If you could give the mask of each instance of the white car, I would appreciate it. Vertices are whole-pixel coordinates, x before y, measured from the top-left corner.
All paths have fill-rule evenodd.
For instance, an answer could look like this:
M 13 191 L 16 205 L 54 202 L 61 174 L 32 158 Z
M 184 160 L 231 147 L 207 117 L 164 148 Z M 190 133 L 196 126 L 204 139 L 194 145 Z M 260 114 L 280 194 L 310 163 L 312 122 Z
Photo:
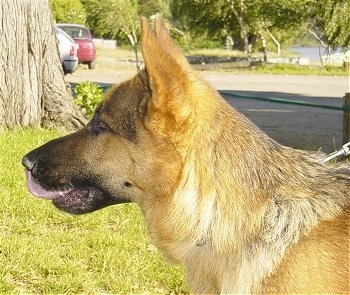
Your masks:
M 77 52 L 79 44 L 75 43 L 73 39 L 61 29 L 56 26 L 55 27 L 56 37 L 58 41 L 58 45 L 59 49 L 60 57 L 62 64 L 64 74 L 71 74 L 77 69 L 78 65 L 78 59 Z

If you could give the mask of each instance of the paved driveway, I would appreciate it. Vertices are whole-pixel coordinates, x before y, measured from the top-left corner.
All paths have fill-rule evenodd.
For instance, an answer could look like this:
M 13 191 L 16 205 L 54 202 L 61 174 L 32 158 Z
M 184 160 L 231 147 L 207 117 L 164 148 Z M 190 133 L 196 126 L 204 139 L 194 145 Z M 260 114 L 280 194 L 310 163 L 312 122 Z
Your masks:
M 295 105 L 287 103 L 276 103 L 231 96 L 224 96 L 229 103 L 245 115 L 260 128 L 273 138 L 282 144 L 296 148 L 314 150 L 320 149 L 325 152 L 330 152 L 342 146 L 343 111 L 317 107 L 311 107 Z M 207 72 L 203 74 L 207 80 L 219 90 L 230 91 L 240 94 L 265 98 L 280 98 L 295 101 L 303 101 L 312 104 L 318 104 L 324 106 L 330 106 L 341 107 L 343 103 L 343 98 L 348 86 L 347 77 L 292 76 L 282 75 L 237 75 Z

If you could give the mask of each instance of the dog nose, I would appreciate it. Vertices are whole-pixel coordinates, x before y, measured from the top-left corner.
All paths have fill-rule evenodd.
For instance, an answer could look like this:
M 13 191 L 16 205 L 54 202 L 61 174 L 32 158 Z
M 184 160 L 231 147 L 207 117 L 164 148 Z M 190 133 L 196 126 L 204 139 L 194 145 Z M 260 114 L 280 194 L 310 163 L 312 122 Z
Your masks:
M 28 156 L 29 155 L 25 155 L 22 159 L 22 164 L 27 170 L 31 171 L 35 165 L 36 163 L 36 161 L 35 160 L 31 160 Z

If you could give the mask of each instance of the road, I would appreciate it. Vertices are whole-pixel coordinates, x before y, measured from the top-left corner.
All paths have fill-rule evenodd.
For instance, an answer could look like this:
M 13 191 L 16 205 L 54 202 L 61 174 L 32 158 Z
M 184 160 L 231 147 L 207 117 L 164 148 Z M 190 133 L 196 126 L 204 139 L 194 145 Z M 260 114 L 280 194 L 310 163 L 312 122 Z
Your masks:
M 328 153 L 342 146 L 342 111 L 323 108 L 307 107 L 289 104 L 283 104 L 229 96 L 225 96 L 226 100 L 234 107 L 250 119 L 255 124 L 271 137 L 282 144 L 295 148 L 311 150 L 321 150 Z M 300 100 L 317 104 L 342 107 L 342 98 L 348 90 L 348 77 L 314 76 L 300 76 L 235 73 L 213 72 L 202 71 L 202 76 L 214 87 L 220 91 L 232 91 L 236 93 L 261 97 Z M 67 76 L 67 82 L 77 83 L 88 80 L 100 83 L 118 83 L 134 75 L 136 71 L 131 67 L 124 70 L 101 69 L 89 70 L 81 68 L 72 75 Z
M 229 103 L 247 117 L 267 134 L 282 144 L 296 148 L 311 150 L 321 150 L 328 153 L 333 151 L 342 145 L 343 111 L 324 108 L 308 107 L 290 104 L 274 103 L 237 97 L 225 96 Z M 342 107 L 344 93 L 349 90 L 347 77 L 296 76 L 278 75 L 229 75 L 209 72 L 204 74 L 207 80 L 219 90 L 230 90 L 236 93 L 266 98 L 280 98 L 288 100 L 299 101 L 327 106 Z

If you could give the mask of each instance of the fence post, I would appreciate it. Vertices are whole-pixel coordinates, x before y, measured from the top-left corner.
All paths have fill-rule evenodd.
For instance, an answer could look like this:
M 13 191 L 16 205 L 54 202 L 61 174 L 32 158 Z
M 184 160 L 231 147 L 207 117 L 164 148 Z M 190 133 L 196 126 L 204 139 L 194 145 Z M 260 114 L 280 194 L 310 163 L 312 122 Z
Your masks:
M 343 116 L 343 144 L 344 144 L 350 141 L 350 92 L 346 93 L 345 93 L 343 105 L 344 109 Z

